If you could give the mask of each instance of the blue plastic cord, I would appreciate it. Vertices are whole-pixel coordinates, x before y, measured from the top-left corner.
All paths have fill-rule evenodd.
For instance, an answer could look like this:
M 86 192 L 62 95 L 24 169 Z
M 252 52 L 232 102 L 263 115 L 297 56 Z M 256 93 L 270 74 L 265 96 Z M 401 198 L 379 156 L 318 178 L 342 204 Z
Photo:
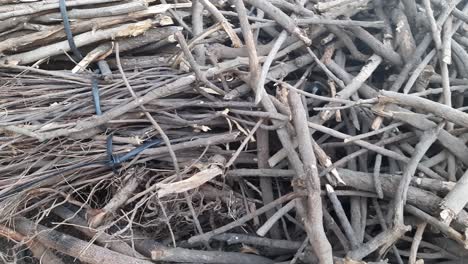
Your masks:
M 110 134 L 107 138 L 106 147 L 107 145 L 106 154 L 107 152 L 108 164 L 111 168 L 114 168 L 124 162 L 134 157 L 143 151 L 149 148 L 160 145 L 162 142 L 162 140 L 158 139 L 146 142 L 146 143 L 140 146 L 121 156 L 117 156 L 112 154 L 112 148 L 113 144 L 112 142 L 113 134 Z
M 78 49 L 75 42 L 74 43 L 73 32 L 72 34 L 70 23 L 67 12 L 65 0 L 60 0 L 59 5 L 60 11 L 64 26 L 65 33 L 66 33 L 68 43 L 70 48 L 77 60 L 84 59 L 81 53 Z M 102 115 L 100 104 L 99 90 L 98 81 L 96 77 L 92 75 L 92 93 L 95 109 L 96 115 Z M 100 74 L 100 70 L 96 70 L 95 73 Z
M 75 57 L 80 61 L 83 57 L 79 50 L 78 50 L 74 41 L 67 12 L 65 0 L 60 0 L 59 2 L 59 6 L 61 14 L 68 43 L 72 52 L 74 53 Z

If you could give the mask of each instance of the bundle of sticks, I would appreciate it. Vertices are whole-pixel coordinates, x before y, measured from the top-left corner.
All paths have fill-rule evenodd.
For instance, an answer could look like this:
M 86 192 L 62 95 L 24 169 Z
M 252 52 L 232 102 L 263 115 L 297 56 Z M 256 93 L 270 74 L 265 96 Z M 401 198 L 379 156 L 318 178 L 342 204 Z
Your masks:
M 149 0 L 54 0 L 40 1 L 0 0 L 0 232 L 4 261 L 15 261 L 31 256 L 44 263 L 67 263 L 74 259 L 86 263 L 460 263 L 467 256 L 468 196 L 468 117 L 464 94 L 468 86 L 468 4 L 459 0 L 384 1 L 244 0 L 217 1 L 203 0 L 172 2 Z

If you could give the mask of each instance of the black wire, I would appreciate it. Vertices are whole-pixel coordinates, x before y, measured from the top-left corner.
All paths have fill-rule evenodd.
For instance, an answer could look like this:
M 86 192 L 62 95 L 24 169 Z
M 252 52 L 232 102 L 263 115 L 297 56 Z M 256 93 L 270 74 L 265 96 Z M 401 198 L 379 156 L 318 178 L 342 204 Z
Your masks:
M 59 0 L 59 6 L 61 15 L 63 22 L 64 28 L 67 38 L 68 43 L 70 48 L 77 60 L 82 60 L 83 58 L 82 54 L 78 49 L 74 41 L 73 34 L 71 30 L 70 22 L 68 16 L 65 0 Z M 100 104 L 99 88 L 97 79 L 94 75 L 91 77 L 92 81 L 92 93 L 95 109 L 96 115 L 102 115 Z M 95 73 L 99 75 L 101 74 L 98 68 Z
M 71 29 L 67 11 L 66 6 L 65 0 L 60 0 L 59 2 L 59 6 L 64 26 L 64 28 L 67 38 L 68 43 L 71 50 L 77 59 L 79 60 L 83 59 L 83 57 L 79 50 L 78 50 L 74 41 L 73 36 Z
M 158 139 L 147 142 L 144 144 L 140 146 L 121 156 L 117 156 L 112 154 L 112 146 L 113 146 L 112 142 L 113 134 L 110 134 L 107 138 L 106 143 L 106 147 L 107 147 L 106 151 L 108 160 L 108 165 L 112 168 L 114 168 L 124 162 L 132 158 L 140 153 L 145 150 L 152 147 L 160 145 L 162 142 L 162 140 Z

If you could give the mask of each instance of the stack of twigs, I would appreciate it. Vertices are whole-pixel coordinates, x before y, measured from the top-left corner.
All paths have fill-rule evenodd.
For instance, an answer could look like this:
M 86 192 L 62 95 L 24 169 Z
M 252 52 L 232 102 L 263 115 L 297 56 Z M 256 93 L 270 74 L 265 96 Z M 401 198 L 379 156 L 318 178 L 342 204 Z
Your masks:
M 466 206 L 468 154 L 468 116 L 463 96 L 468 86 L 468 30 L 468 5 L 463 1 L 429 1 L 335 0 L 331 1 L 251 0 L 174 2 L 141 0 L 123 1 L 112 0 L 34 1 L 0 0 L 0 131 L 0 235 L 14 244 L 3 254 L 8 261 L 30 255 L 45 263 L 68 263 L 67 255 L 84 263 L 385 263 L 462 263 L 467 251 L 468 212 Z
M 112 54 L 113 46 L 113 40 L 117 39 L 121 40 L 121 52 L 140 49 L 153 50 L 159 41 L 166 41 L 179 28 L 175 27 L 160 27 L 174 24 L 173 19 L 165 14 L 168 9 L 175 8 L 186 10 L 191 7 L 191 3 L 162 4 L 151 1 L 82 0 L 72 1 L 55 0 L 49 1 L 27 2 L 0 6 L 0 51 L 4 56 L 0 61 L 12 65 L 22 65 L 41 62 L 55 56 L 62 59 L 71 58 L 77 47 L 87 55 L 73 58 L 77 64 L 72 72 L 84 71 L 88 65 L 94 61 L 101 60 Z M 71 47 L 66 40 L 74 37 L 74 43 Z M 68 26 L 62 23 L 64 16 Z M 66 11 L 66 7 L 72 10 Z

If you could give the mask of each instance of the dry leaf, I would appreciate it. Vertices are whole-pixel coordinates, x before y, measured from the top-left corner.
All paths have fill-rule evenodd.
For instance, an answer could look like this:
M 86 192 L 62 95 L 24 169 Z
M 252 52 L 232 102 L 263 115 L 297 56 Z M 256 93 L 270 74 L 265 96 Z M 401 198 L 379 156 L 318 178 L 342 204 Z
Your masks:
M 187 179 L 172 183 L 164 184 L 157 184 L 158 189 L 158 197 L 161 198 L 171 194 L 181 193 L 198 187 L 218 176 L 223 174 L 223 170 L 218 166 L 212 166 L 214 167 L 199 172 Z

